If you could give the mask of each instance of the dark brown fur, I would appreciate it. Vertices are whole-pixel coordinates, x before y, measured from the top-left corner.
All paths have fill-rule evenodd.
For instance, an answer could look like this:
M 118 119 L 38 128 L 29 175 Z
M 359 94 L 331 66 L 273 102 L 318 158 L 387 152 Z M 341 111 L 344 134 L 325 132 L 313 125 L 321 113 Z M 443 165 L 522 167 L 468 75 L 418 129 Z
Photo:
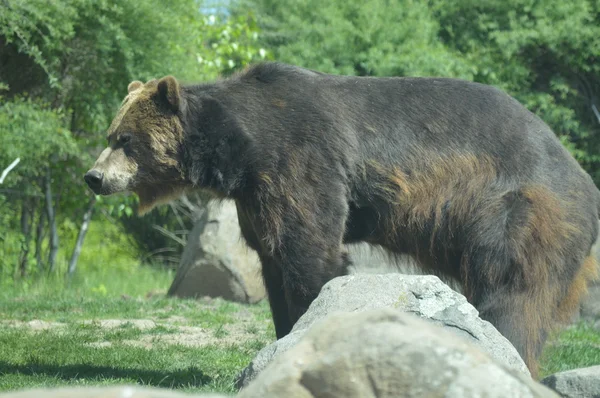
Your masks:
M 376 187 L 389 205 L 389 214 L 381 228 L 368 241 L 382 245 L 393 251 L 400 247 L 399 253 L 411 252 L 423 266 L 443 277 L 452 276 L 462 281 L 463 291 L 469 301 L 477 305 L 482 317 L 491 321 L 513 342 L 535 375 L 536 360 L 540 353 L 545 336 L 559 323 L 567 322 L 577 309 L 588 282 L 596 278 L 596 263 L 593 255 L 586 258 L 567 288 L 561 279 L 564 275 L 565 255 L 577 239 L 584 239 L 589 232 L 581 230 L 577 202 L 573 199 L 562 200 L 545 186 L 534 182 L 522 185 L 517 192 L 498 188 L 498 166 L 487 156 L 479 158 L 472 154 L 457 154 L 441 157 L 433 153 L 421 152 L 415 156 L 426 161 L 387 169 L 376 163 L 366 165 L 378 176 L 375 180 L 369 172 L 365 174 L 365 184 L 372 180 L 381 181 Z M 447 233 L 461 230 L 461 226 L 472 222 L 471 231 L 461 231 L 459 239 L 474 242 L 490 234 L 486 230 L 497 228 L 504 221 L 506 242 L 487 243 L 488 250 L 501 252 L 521 267 L 510 270 L 514 274 L 508 283 L 515 288 L 506 291 L 497 288 L 507 285 L 507 270 L 494 264 L 495 256 L 491 254 L 479 264 L 474 264 L 469 255 L 477 248 L 460 242 Z M 507 200 L 527 209 L 515 209 L 511 217 L 506 217 Z M 519 337 L 515 323 L 526 324 L 527 334 Z M 461 255 L 452 255 L 453 249 L 460 247 Z M 485 294 L 495 289 L 500 290 L 495 294 Z M 571 266 L 578 269 L 578 259 Z M 410 249 L 404 246 L 413 239 Z M 512 319 L 502 319 L 509 313 Z M 410 176 L 403 169 L 410 170 Z
M 535 377 L 537 360 L 548 334 L 555 326 L 568 321 L 591 279 L 596 277 L 596 262 L 590 250 L 598 235 L 599 191 L 545 123 L 503 92 L 488 86 L 452 79 L 418 78 L 363 78 L 327 75 L 287 65 L 267 63 L 250 68 L 233 77 L 210 84 L 182 86 L 171 76 L 144 84 L 132 82 L 132 105 L 126 103 L 108 132 L 112 144 L 107 153 L 86 178 L 96 193 L 122 192 L 124 178 L 128 189 L 139 193 L 143 212 L 187 189 L 201 188 L 235 201 L 243 237 L 260 257 L 278 339 L 286 335 L 329 279 L 344 274 L 350 262 L 344 245 L 362 241 L 385 248 L 392 254 L 411 255 L 425 268 L 442 277 L 459 281 L 468 300 L 515 345 Z M 120 178 L 116 170 L 135 170 L 135 175 Z M 119 137 L 125 133 L 136 137 L 119 146 Z

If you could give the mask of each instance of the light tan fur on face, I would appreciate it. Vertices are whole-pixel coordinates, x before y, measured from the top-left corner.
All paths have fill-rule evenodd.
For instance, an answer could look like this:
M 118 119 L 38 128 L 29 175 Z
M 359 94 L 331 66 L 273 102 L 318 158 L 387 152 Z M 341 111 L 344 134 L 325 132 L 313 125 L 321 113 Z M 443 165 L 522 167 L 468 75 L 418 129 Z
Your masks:
M 144 84 L 138 81 L 131 82 L 128 86 L 128 92 L 106 134 L 113 144 L 102 152 L 94 167 L 104 174 L 103 194 L 112 194 L 129 190 L 138 194 L 140 201 L 138 212 L 141 216 L 156 206 L 174 199 L 182 193 L 186 185 L 179 159 L 179 147 L 183 139 L 183 129 L 177 115 L 160 107 L 163 102 L 172 101 L 174 96 L 178 95 L 178 91 L 169 91 L 171 97 L 163 101 L 158 90 L 160 81 L 152 80 Z M 132 138 L 126 153 L 123 147 L 114 146 L 121 134 L 131 134 Z M 175 78 L 169 77 L 172 86 Z
M 133 82 L 128 85 L 128 95 L 124 99 L 115 117 L 112 121 L 110 126 L 107 132 L 107 136 L 109 136 L 116 131 L 122 122 L 123 118 L 128 112 L 137 99 L 142 93 L 143 83 L 136 81 Z
M 111 194 L 126 191 L 128 188 L 137 171 L 137 164 L 127 158 L 122 150 L 114 150 L 110 147 L 103 150 L 93 168 L 103 173 L 105 182 L 103 194 Z
M 126 157 L 122 149 L 116 150 L 110 147 L 106 147 L 102 152 L 92 168 L 103 173 L 104 177 L 103 190 L 102 194 L 111 194 L 118 193 L 128 190 L 138 168 L 137 163 Z M 109 137 L 116 132 L 125 116 L 141 92 L 140 88 L 143 86 L 141 82 L 135 81 L 128 85 L 129 94 L 125 98 L 120 109 L 111 123 L 107 134 Z

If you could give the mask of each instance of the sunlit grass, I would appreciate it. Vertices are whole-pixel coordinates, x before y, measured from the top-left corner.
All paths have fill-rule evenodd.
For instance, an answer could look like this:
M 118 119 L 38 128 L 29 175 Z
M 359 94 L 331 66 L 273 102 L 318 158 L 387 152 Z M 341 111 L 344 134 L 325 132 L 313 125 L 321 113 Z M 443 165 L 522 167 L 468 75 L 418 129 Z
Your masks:
M 54 273 L 41 272 L 33 266 L 25 278 L 15 277 L 14 267 L 3 267 L 0 280 L 0 391 L 30 388 L 70 385 L 95 385 L 136 384 L 193 391 L 233 392 L 236 376 L 263 346 L 276 338 L 268 307 L 264 301 L 256 305 L 245 305 L 218 299 L 183 299 L 167 297 L 166 293 L 175 276 L 172 270 L 140 264 L 140 257 L 116 227 L 108 222 L 93 222 L 81 254 L 76 272 L 71 278 L 66 276 L 66 265 L 72 249 L 63 244 L 57 257 L 57 266 Z M 3 264 L 16 264 L 15 250 L 18 240 L 15 236 L 5 236 L 2 242 Z M 162 337 L 184 338 L 191 327 L 207 339 L 188 346 L 172 340 L 163 343 Z M 101 326 L 102 320 L 125 320 L 116 327 Z M 147 320 L 152 327 L 136 327 L 135 320 Z M 236 339 L 238 333 L 245 338 Z
M 83 329 L 69 328 L 68 332 L 59 333 L 56 329 L 34 333 L 2 328 L 0 335 L 0 391 L 27 388 L 72 385 L 100 385 L 137 384 L 179 389 L 186 391 L 210 391 L 233 392 L 236 374 L 248 363 L 263 344 L 257 345 L 253 342 L 243 342 L 238 345 L 225 346 L 187 347 L 180 345 L 159 345 L 151 349 L 120 344 L 121 340 L 138 338 L 144 333 L 134 328 L 104 336 L 102 329 Z M 97 348 L 85 344 L 99 339 L 113 343 L 108 347 Z
M 594 366 L 600 364 L 600 331 L 590 324 L 582 322 L 570 327 L 553 337 L 545 348 L 541 361 L 541 366 L 540 371 L 542 377 L 558 372 L 584 367 Z
M 0 281 L 0 347 L 0 390 L 69 385 L 109 385 L 130 383 L 191 391 L 233 392 L 235 378 L 261 348 L 276 339 L 267 302 L 263 301 L 257 305 L 244 305 L 217 299 L 183 299 L 166 297 L 166 292 L 174 277 L 174 271 L 139 264 L 138 255 L 128 248 L 115 231 L 106 227 L 91 230 L 76 273 L 71 279 L 64 276 L 64 264 L 51 276 L 41 274 L 22 279 L 4 278 Z M 600 332 L 588 324 L 580 323 L 551 338 L 541 359 L 541 376 L 575 368 L 600 364 Z M 147 347 L 132 345 L 131 341 L 152 342 L 162 336 L 176 336 L 181 334 L 180 326 L 200 328 L 212 342 L 203 346 L 187 346 L 176 344 L 157 343 Z M 143 329 L 126 322 L 115 328 L 101 327 L 99 322 L 105 319 L 134 320 L 153 320 L 154 326 Z M 34 320 L 60 323 L 59 327 L 37 330 L 26 325 L 14 326 L 10 322 L 29 322 Z M 239 333 L 245 333 L 244 339 L 236 340 L 229 330 L 239 324 Z M 240 314 L 244 314 L 245 322 L 241 325 Z
M 164 292 L 146 296 L 146 291 L 158 292 L 170 283 L 171 275 L 164 271 L 141 268 L 128 277 L 122 274 L 113 279 L 102 273 L 93 272 L 70 285 L 40 281 L 25 289 L 18 287 L 0 294 L 0 371 L 0 390 L 72 385 L 95 385 L 136 384 L 198 392 L 203 391 L 233 392 L 236 375 L 245 367 L 259 350 L 275 338 L 267 303 L 263 301 L 256 305 L 245 305 L 218 299 L 182 299 L 165 297 Z M 178 336 L 182 325 L 204 331 L 210 342 L 200 347 L 154 341 L 162 336 Z M 236 326 L 242 313 L 250 320 L 249 326 L 238 326 L 248 334 L 245 339 L 223 340 L 229 336 L 227 326 Z M 99 323 L 105 319 L 132 320 L 115 327 L 104 327 Z M 55 323 L 39 329 L 14 322 L 30 322 L 34 320 Z M 147 328 L 136 327 L 133 322 L 138 319 L 151 320 L 156 324 Z M 127 342 L 144 342 L 151 346 L 135 346 Z M 94 289 L 103 284 L 107 289 Z

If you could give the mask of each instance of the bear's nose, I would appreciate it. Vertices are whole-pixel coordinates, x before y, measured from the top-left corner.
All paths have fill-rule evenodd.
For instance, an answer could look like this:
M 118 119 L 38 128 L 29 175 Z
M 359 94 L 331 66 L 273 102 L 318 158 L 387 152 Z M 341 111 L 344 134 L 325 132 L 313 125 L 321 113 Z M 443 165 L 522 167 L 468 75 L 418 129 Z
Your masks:
M 86 182 L 91 189 L 96 193 L 98 193 L 98 192 L 102 186 L 103 174 L 103 173 L 97 170 L 93 169 L 87 172 L 84 177 L 85 182 Z

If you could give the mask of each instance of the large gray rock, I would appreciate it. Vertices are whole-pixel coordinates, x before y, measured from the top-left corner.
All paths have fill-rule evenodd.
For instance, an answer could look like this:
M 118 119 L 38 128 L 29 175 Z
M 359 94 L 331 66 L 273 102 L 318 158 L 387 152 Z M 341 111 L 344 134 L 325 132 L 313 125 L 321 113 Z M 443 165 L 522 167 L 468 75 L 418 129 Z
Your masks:
M 132 386 L 119 386 L 117 387 L 70 387 L 48 388 L 39 388 L 0 393 L 0 398 L 227 398 L 227 395 L 215 394 L 199 394 L 193 395 L 180 393 L 162 388 L 155 388 Z
M 224 201 L 220 203 L 210 202 L 206 208 L 204 215 L 194 226 L 189 236 L 174 280 L 167 295 L 182 297 L 198 297 L 202 296 L 217 297 L 239 302 L 254 303 L 267 296 L 260 272 L 261 267 L 257 254 L 245 244 L 241 235 L 235 204 L 231 201 Z M 420 274 L 420 270 L 410 258 L 402 258 L 398 261 L 392 261 L 380 250 L 376 249 L 365 243 L 360 243 L 347 246 L 353 263 L 349 270 L 350 273 L 381 273 L 399 272 L 411 274 Z
M 359 312 L 333 314 L 314 324 L 295 346 L 279 356 L 251 383 L 238 394 L 238 398 L 318 398 L 331 398 L 338 397 L 351 398 L 434 397 L 457 398 L 483 397 L 494 398 L 518 397 L 541 398 L 559 398 L 556 394 L 516 369 L 492 358 L 474 345 L 459 337 L 446 328 L 442 328 L 415 316 L 388 308 Z
M 237 384 L 238 388 L 244 387 L 252 380 L 275 358 L 293 347 L 315 322 L 335 312 L 358 312 L 382 308 L 390 308 L 402 312 L 407 312 L 415 314 L 447 329 L 480 347 L 498 361 L 512 367 L 530 377 L 528 369 L 516 350 L 505 337 L 500 334 L 490 323 L 479 318 L 477 310 L 460 294 L 454 291 L 435 276 L 404 275 L 398 274 L 356 274 L 336 278 L 327 283 L 322 289 L 319 295 L 306 312 L 297 322 L 289 335 L 263 348 L 240 374 Z
M 563 397 L 568 398 L 600 398 L 600 365 L 590 367 L 561 372 L 547 377 L 542 380 L 542 383 L 551 388 Z
M 384 249 L 360 242 L 352 244 L 346 245 L 347 250 L 352 263 L 348 270 L 350 274 L 384 274 L 391 273 L 414 274 L 423 274 L 427 273 L 420 268 L 411 256 L 396 256 L 392 258 L 386 253 Z
M 213 202 L 207 206 L 205 217 L 196 223 L 190 234 L 185 248 L 174 280 L 169 290 L 168 295 L 180 297 L 221 297 L 227 300 L 246 303 L 254 303 L 264 298 L 266 294 L 260 271 L 261 267 L 257 254 L 242 241 L 235 204 L 230 201 L 225 201 L 220 204 Z

